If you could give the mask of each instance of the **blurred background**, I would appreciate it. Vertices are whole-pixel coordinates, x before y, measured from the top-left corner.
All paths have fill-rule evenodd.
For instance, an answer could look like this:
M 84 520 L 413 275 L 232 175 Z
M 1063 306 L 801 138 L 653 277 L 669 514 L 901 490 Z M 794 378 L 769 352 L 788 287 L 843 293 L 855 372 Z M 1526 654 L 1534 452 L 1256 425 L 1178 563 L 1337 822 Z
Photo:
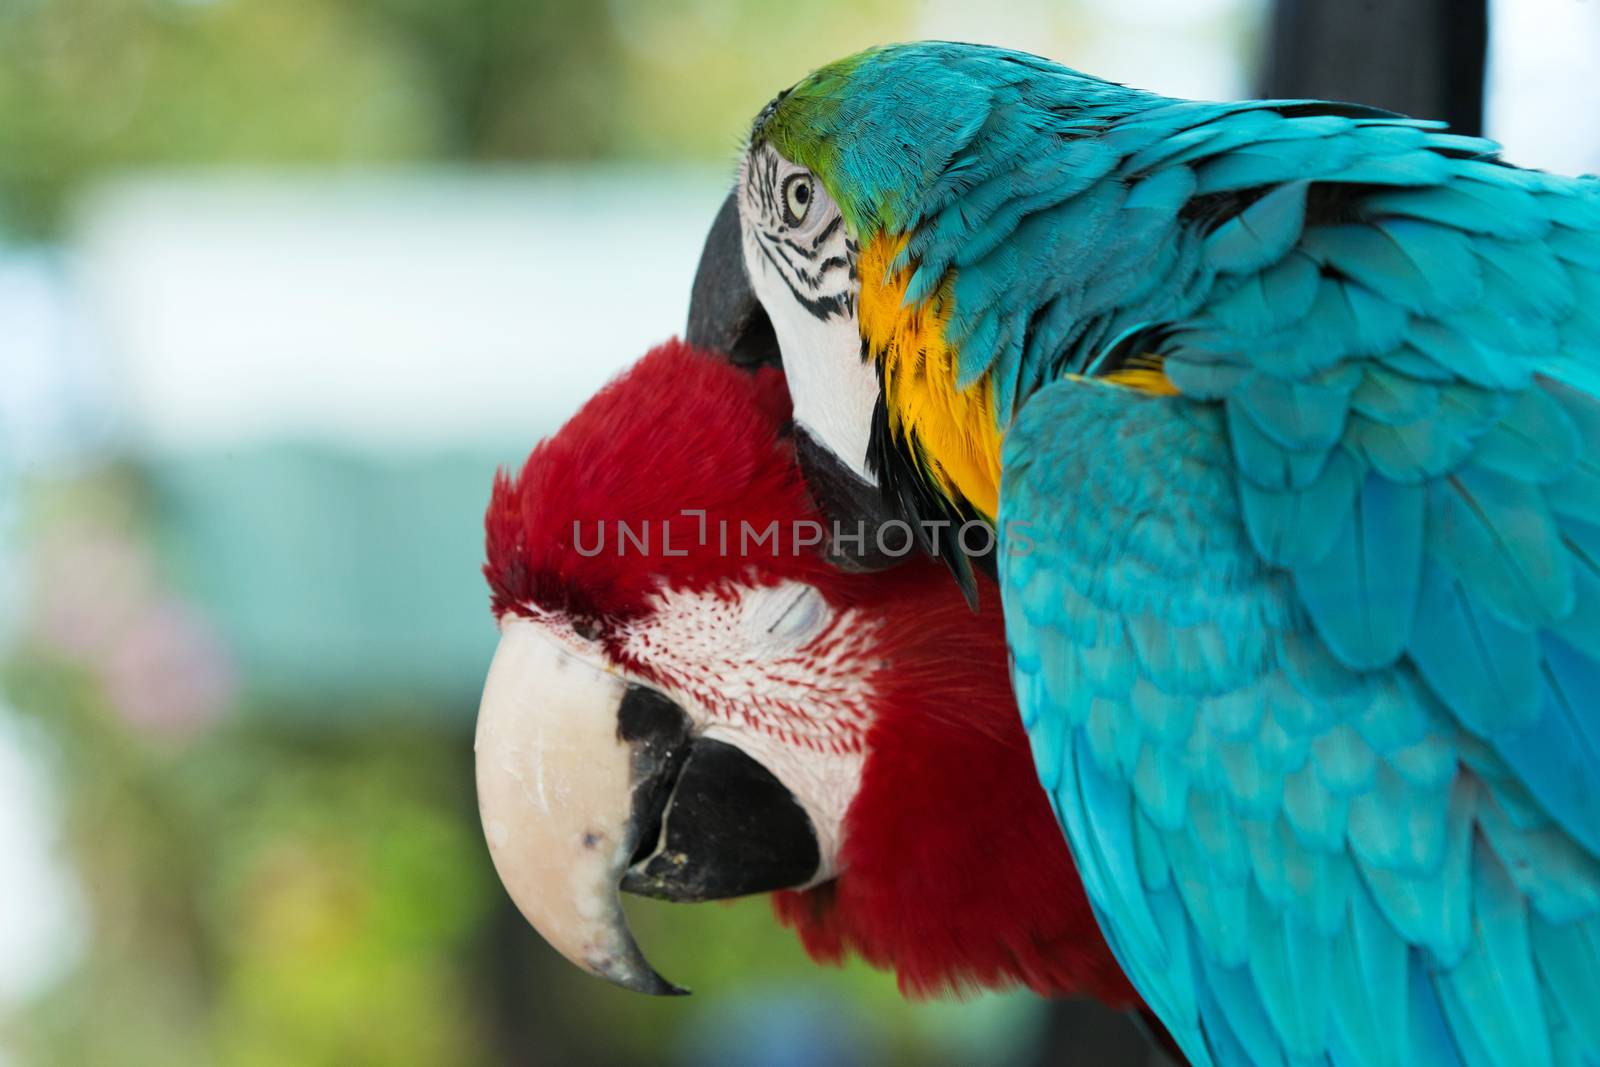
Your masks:
M 1364 29 L 1399 0 L 1028 0 L 999 8 L 953 0 L 816 0 L 799 6 L 702 0 L 0 0 L 0 1064 L 1028 1063 L 1059 1042 L 1060 1018 L 1023 994 L 908 1005 L 883 973 L 813 967 L 760 900 L 690 909 L 636 902 L 635 926 L 658 966 L 699 994 L 685 1002 L 639 998 L 580 975 L 542 945 L 505 901 L 480 841 L 471 780 L 471 719 L 495 637 L 480 576 L 481 517 L 495 465 L 516 462 L 605 378 L 681 327 L 700 241 L 731 179 L 740 136 L 765 100 L 818 64 L 876 42 L 936 36 L 1012 45 L 1170 95 L 1222 98 L 1290 90 L 1327 44 L 1330 11 L 1369 71 L 1402 71 L 1472 3 L 1445 3 L 1420 38 L 1382 44 Z M 1478 63 L 1463 124 L 1484 122 L 1515 162 L 1570 172 L 1600 170 L 1600 0 L 1504 0 L 1489 7 L 1486 108 L 1477 114 Z

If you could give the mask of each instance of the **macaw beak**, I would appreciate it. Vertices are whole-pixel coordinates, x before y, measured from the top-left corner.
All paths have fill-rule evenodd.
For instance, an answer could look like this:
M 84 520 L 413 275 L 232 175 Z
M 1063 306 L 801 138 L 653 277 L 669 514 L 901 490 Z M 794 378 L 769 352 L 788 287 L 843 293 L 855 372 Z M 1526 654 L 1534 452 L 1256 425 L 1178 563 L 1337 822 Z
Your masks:
M 706 239 L 693 283 L 685 339 L 690 345 L 723 353 L 735 364 L 746 367 L 781 366 L 780 350 L 773 326 L 749 282 L 744 262 L 736 189 L 730 192 L 716 215 Z
M 475 742 L 480 813 L 495 868 L 516 906 L 551 946 L 580 968 L 631 990 L 657 995 L 685 994 L 650 966 L 627 925 L 618 890 L 675 901 L 700 901 L 803 886 L 823 869 L 815 832 L 803 808 L 772 773 L 731 744 L 693 735 L 689 718 L 674 701 L 565 649 L 540 624 L 524 619 L 507 620 L 484 687 Z
M 736 190 L 731 191 L 718 211 L 704 245 L 692 287 L 685 339 L 692 345 L 725 353 L 734 364 L 747 367 L 782 366 L 777 336 L 770 319 L 757 298 L 746 272 Z M 863 538 L 828 539 L 829 559 L 847 571 L 879 571 L 903 561 L 905 555 L 884 550 L 883 545 L 902 543 L 899 537 L 880 539 L 875 535 L 883 524 L 897 519 L 878 487 L 860 478 L 849 466 L 802 431 L 797 431 L 797 454 L 809 488 L 825 516 L 847 534 L 864 531 Z

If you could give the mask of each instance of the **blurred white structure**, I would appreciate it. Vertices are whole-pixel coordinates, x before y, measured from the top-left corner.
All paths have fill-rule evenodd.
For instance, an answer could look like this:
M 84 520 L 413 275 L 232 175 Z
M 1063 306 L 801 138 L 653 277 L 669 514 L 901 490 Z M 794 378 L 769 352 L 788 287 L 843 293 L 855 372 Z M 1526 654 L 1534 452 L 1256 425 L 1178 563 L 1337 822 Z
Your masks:
M 0 1019 L 6 1008 L 40 992 L 72 963 L 86 933 L 77 884 L 58 850 L 59 804 L 49 783 L 47 749 L 31 725 L 0 704 Z
M 23 581 L 15 546 L 18 481 L 33 470 L 70 459 L 97 430 L 81 416 L 95 391 L 87 376 L 76 308 L 58 261 L 49 254 L 0 256 L 0 328 L 5 336 L 0 354 L 0 649 L 15 624 Z M 58 797 L 48 774 L 48 751 L 32 725 L 0 702 L 0 1014 L 39 993 L 71 965 L 85 934 L 77 884 L 58 851 L 60 824 Z M 0 1064 L 8 1063 L 4 1048 L 0 1048 Z
M 733 178 L 729 170 L 647 170 L 282 174 L 181 173 L 133 178 L 103 188 L 83 205 L 75 243 L 87 307 L 111 358 L 135 445 L 163 451 L 289 438 L 405 451 L 484 440 L 522 440 L 552 428 L 615 372 L 684 326 L 690 283 L 708 224 Z
M 1043 55 L 1093 75 L 1167 95 L 1199 99 L 1233 99 L 1251 95 L 1253 28 L 1263 16 L 1269 0 L 1079 0 L 1075 4 L 1054 0 L 1016 0 L 1005 5 L 973 3 L 969 0 L 924 0 L 913 36 L 1001 45 Z
M 1600 78 L 1595 77 L 1595 61 L 1600 55 L 1600 0 L 1492 0 L 1489 62 L 1486 117 L 1487 134 L 1504 144 L 1507 158 L 1517 164 L 1569 174 L 1600 173 Z

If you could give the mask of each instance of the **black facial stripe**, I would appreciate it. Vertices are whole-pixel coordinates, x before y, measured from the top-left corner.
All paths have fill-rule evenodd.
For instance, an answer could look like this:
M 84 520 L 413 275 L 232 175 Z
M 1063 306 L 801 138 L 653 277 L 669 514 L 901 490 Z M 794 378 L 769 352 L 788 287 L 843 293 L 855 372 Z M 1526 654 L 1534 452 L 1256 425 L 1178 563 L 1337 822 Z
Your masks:
M 775 152 L 766 152 L 763 156 L 762 186 L 764 207 L 768 216 L 781 216 L 781 209 L 778 201 L 779 179 L 779 158 Z
M 810 248 L 804 247 L 786 237 L 778 237 L 777 240 L 782 244 L 809 262 L 815 262 L 817 251 L 814 247 Z
M 803 257 L 809 262 L 816 263 L 818 258 L 826 249 L 820 247 L 818 242 L 813 241 L 809 247 L 802 246 L 786 237 L 779 237 L 780 242 L 791 250 Z M 834 255 L 817 265 L 817 269 L 821 270 L 834 259 L 843 260 L 844 256 Z
M 813 271 L 805 271 L 797 268 L 795 273 L 801 282 L 816 290 L 821 290 L 831 272 L 848 266 L 848 261 L 842 256 L 833 256 L 817 265 Z
M 836 214 L 812 241 L 812 250 L 816 250 L 835 233 L 842 224 L 842 214 Z
M 795 279 L 808 288 L 815 289 L 819 287 L 819 280 L 810 274 L 801 263 L 796 263 L 795 259 L 789 254 L 785 247 L 789 242 L 781 239 L 772 243 L 773 250 L 782 261 L 789 269 Z
M 809 272 L 794 264 L 781 248 L 771 246 L 757 239 L 770 263 L 778 267 L 778 272 L 793 292 L 802 293 L 820 305 L 846 297 L 853 302 L 853 295 L 844 290 L 825 294 L 822 289 L 822 275 Z
M 761 215 L 770 216 L 772 209 L 770 159 L 763 153 L 750 159 L 747 168 L 746 199 Z
M 846 313 L 853 307 L 854 295 L 848 290 L 825 297 L 814 297 L 801 291 L 783 268 L 783 262 L 775 256 L 766 242 L 758 239 L 755 245 L 773 266 L 776 272 L 799 304 L 817 319 L 825 321 L 834 316 Z
M 814 254 L 789 239 L 757 227 L 753 232 L 754 239 L 769 245 L 769 258 L 780 261 L 790 269 L 785 278 L 791 283 L 806 290 L 814 297 L 820 298 L 819 294 L 828 289 L 850 291 L 854 288 L 855 266 L 850 250 L 851 241 L 835 239 L 831 248 L 820 250 Z M 832 278 L 833 273 L 842 269 L 846 271 L 846 278 Z M 831 253 L 819 261 L 819 256 L 827 252 Z
M 783 240 L 776 250 L 788 265 L 798 281 L 811 290 L 820 290 L 828 270 L 846 265 L 847 261 L 844 256 L 834 256 L 816 265 L 814 270 L 808 270 L 802 265 L 794 261 L 785 248 L 795 248 L 791 242 Z

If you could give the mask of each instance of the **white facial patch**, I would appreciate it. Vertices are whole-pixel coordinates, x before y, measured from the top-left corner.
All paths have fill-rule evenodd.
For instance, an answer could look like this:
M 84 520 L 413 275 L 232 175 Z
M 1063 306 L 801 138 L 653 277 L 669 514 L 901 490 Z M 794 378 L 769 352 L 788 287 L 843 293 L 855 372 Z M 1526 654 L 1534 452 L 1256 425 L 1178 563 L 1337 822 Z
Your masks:
M 874 653 L 877 625 L 852 611 L 836 612 L 815 588 L 795 581 L 769 586 L 730 584 L 700 593 L 661 592 L 655 599 L 653 614 L 626 634 L 623 648 L 629 657 L 648 665 L 657 677 L 654 683 L 682 706 L 702 735 L 734 745 L 774 774 L 804 808 L 815 829 L 823 862 L 814 883 L 835 875 L 844 817 L 859 787 L 873 698 L 869 680 L 879 665 Z
M 769 144 L 748 153 L 739 178 L 739 203 L 745 267 L 753 289 L 771 321 L 779 344 L 796 422 L 865 481 L 874 483 L 866 464 L 873 415 L 880 389 L 876 369 L 862 355 L 856 301 L 859 288 L 856 272 L 857 249 L 831 196 L 806 170 L 782 158 Z M 799 181 L 808 191 L 802 204 L 794 195 Z

